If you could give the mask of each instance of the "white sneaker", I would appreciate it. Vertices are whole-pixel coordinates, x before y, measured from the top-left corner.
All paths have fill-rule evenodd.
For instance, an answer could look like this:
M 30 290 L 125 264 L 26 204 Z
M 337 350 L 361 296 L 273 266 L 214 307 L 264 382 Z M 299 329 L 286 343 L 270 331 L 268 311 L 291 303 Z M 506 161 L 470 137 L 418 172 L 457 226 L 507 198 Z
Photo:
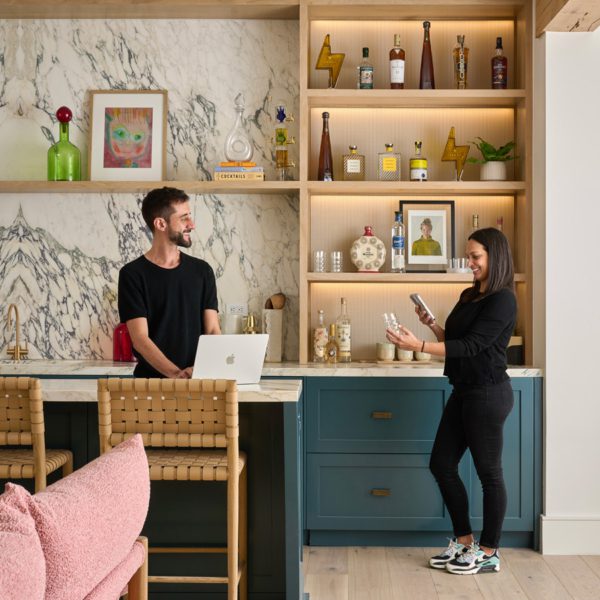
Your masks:
M 487 555 L 475 542 L 466 549 L 466 551 L 450 561 L 446 562 L 446 568 L 450 573 L 462 575 L 468 575 L 486 572 L 500 572 L 500 560 L 497 548 L 492 555 Z
M 432 568 L 439 569 L 445 569 L 447 564 L 468 550 L 468 547 L 462 544 L 457 542 L 456 538 L 449 539 L 449 545 L 443 552 L 430 558 L 429 564 Z

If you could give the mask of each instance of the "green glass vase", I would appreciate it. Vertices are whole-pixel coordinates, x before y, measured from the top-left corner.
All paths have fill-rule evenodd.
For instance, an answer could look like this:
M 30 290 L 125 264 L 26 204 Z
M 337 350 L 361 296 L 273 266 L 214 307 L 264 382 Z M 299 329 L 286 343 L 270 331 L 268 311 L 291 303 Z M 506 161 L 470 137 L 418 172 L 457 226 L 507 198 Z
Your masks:
M 58 109 L 56 115 L 59 121 L 59 141 L 52 146 L 48 151 L 48 167 L 47 172 L 49 181 L 81 181 L 81 154 L 79 149 L 69 141 L 69 123 L 72 118 L 72 113 L 70 109 L 63 106 Z

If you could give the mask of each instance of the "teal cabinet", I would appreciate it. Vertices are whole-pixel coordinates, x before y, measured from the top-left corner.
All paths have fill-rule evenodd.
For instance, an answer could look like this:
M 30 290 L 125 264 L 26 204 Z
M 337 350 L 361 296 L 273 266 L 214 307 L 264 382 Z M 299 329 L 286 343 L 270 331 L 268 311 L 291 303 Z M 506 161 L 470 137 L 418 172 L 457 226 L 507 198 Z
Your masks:
M 429 544 L 438 535 L 450 535 L 451 523 L 435 481 L 429 471 L 429 459 L 438 424 L 451 390 L 445 378 L 310 378 L 305 378 L 306 522 L 309 543 L 326 544 Z M 506 423 L 503 459 L 508 496 L 504 541 L 513 545 L 536 546 L 540 491 L 541 453 L 540 425 L 541 419 L 541 384 L 533 378 L 513 379 L 515 406 Z M 482 489 L 468 451 L 458 467 L 469 494 L 473 528 L 477 531 L 482 527 Z

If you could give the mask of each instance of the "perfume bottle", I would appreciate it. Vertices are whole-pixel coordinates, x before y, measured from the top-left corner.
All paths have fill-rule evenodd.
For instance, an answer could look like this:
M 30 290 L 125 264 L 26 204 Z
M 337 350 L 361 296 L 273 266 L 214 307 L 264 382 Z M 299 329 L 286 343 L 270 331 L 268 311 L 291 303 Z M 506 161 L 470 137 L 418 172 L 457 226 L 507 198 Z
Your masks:
M 342 159 L 343 165 L 343 179 L 347 181 L 365 181 L 365 159 L 364 155 L 358 154 L 356 145 L 349 146 L 350 154 L 343 155 Z
M 465 40 L 465 35 L 457 35 L 457 43 L 453 51 L 454 67 L 454 80 L 456 89 L 467 89 L 467 70 L 469 50 L 464 44 Z
M 318 310 L 318 326 L 314 329 L 313 342 L 313 362 L 325 362 L 326 358 L 326 347 L 328 340 L 328 336 L 327 329 L 324 323 L 324 310 Z
M 378 179 L 381 181 L 399 181 L 401 178 L 401 154 L 394 152 L 394 145 L 390 143 L 386 143 L 385 145 L 386 151 L 378 154 Z
M 72 119 L 72 112 L 67 106 L 62 106 L 57 110 L 56 115 L 59 122 L 59 141 L 49 148 L 47 158 L 47 173 L 48 181 L 81 181 L 81 154 L 79 149 L 69 141 L 69 123 Z
M 409 160 L 410 176 L 410 181 L 427 181 L 428 177 L 428 163 L 427 158 L 423 157 L 421 153 L 422 147 L 422 141 L 415 141 L 415 155 Z
M 233 129 L 231 130 L 226 139 L 225 146 L 225 155 L 228 161 L 237 161 L 242 162 L 251 160 L 253 153 L 253 147 L 248 134 L 243 123 L 243 114 L 245 106 L 244 97 L 242 93 L 238 93 L 234 100 L 235 108 L 237 114 Z
M 358 84 L 359 89 L 373 89 L 374 85 L 374 70 L 372 65 L 369 60 L 369 48 L 365 46 L 362 50 L 363 59 L 358 68 L 359 75 Z

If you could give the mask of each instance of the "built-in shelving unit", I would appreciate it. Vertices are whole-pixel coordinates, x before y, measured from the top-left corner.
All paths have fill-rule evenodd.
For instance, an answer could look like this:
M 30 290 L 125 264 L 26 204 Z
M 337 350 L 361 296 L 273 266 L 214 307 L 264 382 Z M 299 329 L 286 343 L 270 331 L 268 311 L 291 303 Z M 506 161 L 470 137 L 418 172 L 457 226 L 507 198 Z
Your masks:
M 378 283 L 459 283 L 470 284 L 474 277 L 469 273 L 388 273 L 384 272 L 370 273 L 349 272 L 337 273 L 323 273 L 309 272 L 306 277 L 309 282 L 332 283 L 361 283 L 365 284 Z M 525 282 L 525 274 L 517 273 L 515 276 L 515 282 Z

